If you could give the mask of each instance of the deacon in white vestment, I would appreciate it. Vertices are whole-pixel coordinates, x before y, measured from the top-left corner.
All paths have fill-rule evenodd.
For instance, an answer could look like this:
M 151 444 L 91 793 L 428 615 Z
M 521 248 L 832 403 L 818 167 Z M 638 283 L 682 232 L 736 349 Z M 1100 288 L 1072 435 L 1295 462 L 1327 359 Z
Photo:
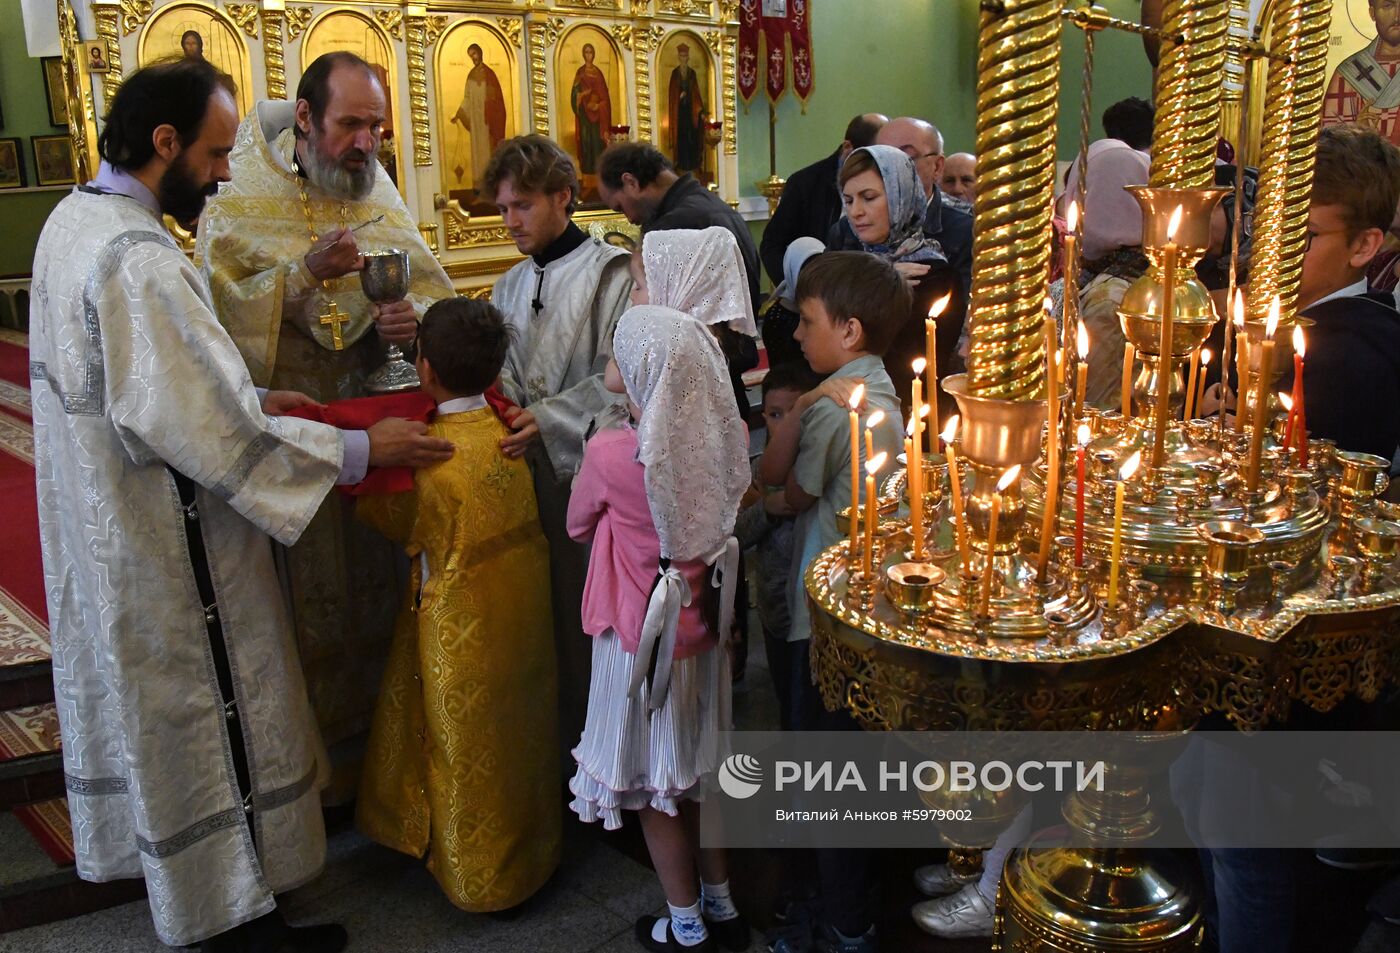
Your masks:
M 266 415 L 310 400 L 284 391 L 261 396 L 228 334 L 215 318 L 207 284 L 163 226 L 161 213 L 192 221 L 214 183 L 225 179 L 238 114 L 226 78 L 203 61 L 178 61 L 144 69 L 128 77 L 111 106 L 102 152 L 116 162 L 58 204 L 41 233 L 34 262 L 30 349 L 40 530 L 53 649 L 53 674 L 78 872 L 87 881 L 145 877 L 157 932 L 168 945 L 195 943 L 273 916 L 276 893 L 312 879 L 325 861 L 319 791 L 329 764 L 315 728 L 267 540 L 294 543 L 335 483 L 360 480 L 370 459 L 389 465 L 409 458 L 383 452 L 385 433 L 420 433 L 421 425 L 398 421 L 353 434 L 295 418 Z M 205 115 L 182 129 L 149 116 L 198 114 L 183 99 L 206 103 Z
M 216 310 L 260 386 L 301 391 L 320 401 L 363 396 L 365 377 L 383 362 L 386 343 L 407 343 L 416 332 L 416 321 L 432 302 L 454 294 L 448 277 L 423 241 L 398 191 L 375 159 L 385 110 L 384 90 L 370 67 L 351 53 L 331 53 L 316 59 L 302 77 L 295 102 L 260 101 L 242 122 L 231 158 L 232 180 L 209 201 L 200 226 L 196 256 L 210 282 Z M 328 499 L 296 547 L 287 552 L 285 568 L 299 650 L 317 720 L 329 746 L 359 736 L 368 729 L 399 602 L 394 548 L 376 531 L 353 519 L 351 505 L 340 499 Z M 391 247 L 410 252 L 410 289 L 406 302 L 375 306 L 364 296 L 358 269 L 360 251 Z M 337 747 L 337 772 L 328 799 L 336 803 L 351 798 L 359 775 L 358 746 Z
M 492 298 L 515 332 L 500 379 L 503 392 L 524 408 L 504 446 L 507 455 L 525 455 L 532 467 L 542 527 L 550 546 L 552 596 L 559 667 L 561 737 L 574 738 L 581 731 L 587 706 L 591 642 L 583 633 L 580 615 L 588 549 L 570 539 L 565 526 L 570 484 L 580 465 L 584 441 L 594 420 L 619 399 L 603 387 L 602 374 L 611 356 L 613 331 L 632 288 L 627 251 L 587 236 L 570 218 L 580 190 L 574 162 L 557 144 L 540 135 L 509 139 L 495 152 L 484 179 L 485 193 L 493 197 L 519 250 L 530 257 L 509 270 L 494 286 Z

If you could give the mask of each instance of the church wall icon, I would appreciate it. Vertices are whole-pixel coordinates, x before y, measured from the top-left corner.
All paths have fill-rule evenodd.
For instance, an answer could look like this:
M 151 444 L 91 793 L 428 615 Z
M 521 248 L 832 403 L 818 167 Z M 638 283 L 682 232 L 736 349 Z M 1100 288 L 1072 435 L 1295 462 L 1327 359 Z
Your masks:
M 602 207 L 597 190 L 597 162 L 617 127 L 628 126 L 627 91 L 622 53 L 612 38 L 599 27 L 583 23 L 560 37 L 556 53 L 554 92 L 557 139 L 574 158 L 578 166 L 582 185 L 581 208 Z
M 254 86 L 248 46 L 235 24 L 224 14 L 215 8 L 194 2 L 182 2 L 161 7 L 146 24 L 140 34 L 136 64 L 137 68 L 162 59 L 175 57 L 204 59 L 232 77 L 237 87 L 240 113 L 246 113 L 259 96 Z
M 656 78 L 656 98 L 659 116 L 654 141 L 679 171 L 692 173 L 701 181 L 707 184 L 715 180 L 717 148 L 721 123 L 716 117 L 716 106 L 720 101 L 716 93 L 714 60 L 704 41 L 692 31 L 679 30 L 669 34 L 659 48 L 654 74 Z
M 1328 68 L 1329 78 L 1324 97 L 1322 124 L 1355 123 L 1375 130 L 1391 142 L 1400 144 L 1400 0 L 1334 0 Z
M 481 192 L 482 178 L 492 153 L 502 140 L 520 134 L 519 93 L 517 86 L 517 61 L 506 38 L 486 21 L 466 20 L 453 24 L 439 37 L 434 62 L 434 89 L 437 103 L 436 120 L 438 166 L 441 192 L 473 216 L 495 216 L 495 205 Z

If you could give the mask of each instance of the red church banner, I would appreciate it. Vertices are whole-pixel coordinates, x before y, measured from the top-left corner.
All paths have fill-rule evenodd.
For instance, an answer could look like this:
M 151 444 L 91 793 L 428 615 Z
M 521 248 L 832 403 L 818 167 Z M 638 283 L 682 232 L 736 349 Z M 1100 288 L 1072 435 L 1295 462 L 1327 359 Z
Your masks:
M 751 102 L 758 91 L 760 76 L 770 101 L 775 102 L 786 93 L 788 47 L 790 42 L 792 51 L 794 91 L 804 105 L 812 92 L 814 79 L 810 25 L 810 0 L 741 0 L 739 14 L 738 57 L 738 90 L 745 103 Z

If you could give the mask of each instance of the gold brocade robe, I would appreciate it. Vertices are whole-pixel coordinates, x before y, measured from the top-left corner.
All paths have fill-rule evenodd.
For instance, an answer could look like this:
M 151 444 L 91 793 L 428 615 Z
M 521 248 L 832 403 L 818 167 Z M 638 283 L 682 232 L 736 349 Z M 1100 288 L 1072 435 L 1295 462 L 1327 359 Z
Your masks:
M 540 529 L 531 476 L 525 462 L 504 459 L 497 445 L 507 432 L 489 408 L 445 415 L 429 426 L 430 435 L 450 440 L 457 449 L 451 461 L 418 471 L 413 493 L 360 499 L 357 516 L 404 546 L 412 563 L 412 584 L 397 627 L 374 718 L 357 805 L 357 826 L 375 841 L 416 857 L 428 852 L 428 866 L 453 904 L 472 912 L 503 910 L 524 901 L 542 886 L 559 863 L 562 795 L 557 768 L 556 669 L 553 645 L 547 544 Z
M 232 177 L 207 204 L 199 226 L 195 260 L 209 281 L 217 316 L 239 349 L 257 386 L 301 391 L 320 401 L 364 396 L 364 380 L 383 360 L 384 354 L 357 274 L 331 280 L 329 291 L 313 278 L 302 260 L 312 242 L 297 176 L 290 169 L 294 103 L 263 101 L 241 123 L 230 159 Z M 328 802 L 348 801 L 358 774 L 356 738 L 367 730 L 393 627 L 396 586 L 393 548 L 380 536 L 354 520 L 349 505 L 337 494 L 330 494 L 297 544 L 282 554 L 281 569 L 292 607 L 297 645 L 317 722 L 337 764 Z M 382 215 L 382 219 L 355 234 L 360 250 L 396 247 L 410 252 L 410 299 L 420 316 L 432 302 L 454 294 L 447 276 L 420 236 L 401 197 L 381 168 L 372 191 L 363 201 L 342 201 L 305 182 L 313 224 L 319 235 L 329 234 L 344 221 L 353 227 Z M 351 319 L 341 327 L 345 349 L 334 351 L 332 330 L 318 321 L 332 302 Z

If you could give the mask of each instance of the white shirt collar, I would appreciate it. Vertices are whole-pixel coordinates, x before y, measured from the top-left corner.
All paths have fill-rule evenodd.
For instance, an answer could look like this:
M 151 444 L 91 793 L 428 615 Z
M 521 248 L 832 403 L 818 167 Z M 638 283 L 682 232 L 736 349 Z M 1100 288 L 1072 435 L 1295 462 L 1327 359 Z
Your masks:
M 1364 295 L 1367 291 L 1368 285 L 1366 279 L 1362 278 L 1355 283 L 1333 292 L 1309 304 L 1307 308 L 1299 309 L 1304 311 L 1314 306 L 1337 298 Z
M 488 407 L 488 403 L 483 395 L 476 395 L 450 399 L 437 405 L 437 416 L 441 416 L 478 410 Z

